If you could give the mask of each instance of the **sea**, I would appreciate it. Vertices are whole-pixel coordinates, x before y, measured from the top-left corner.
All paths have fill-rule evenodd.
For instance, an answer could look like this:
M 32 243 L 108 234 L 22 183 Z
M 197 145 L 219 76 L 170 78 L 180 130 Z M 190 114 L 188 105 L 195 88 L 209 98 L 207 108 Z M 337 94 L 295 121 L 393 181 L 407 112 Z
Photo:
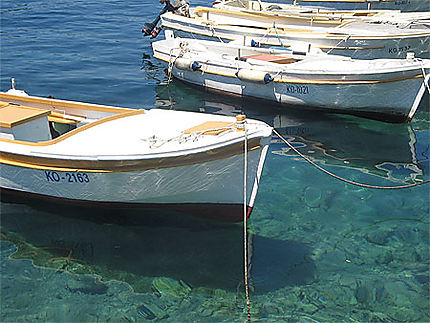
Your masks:
M 1 202 L 0 322 L 244 322 L 249 320 L 258 322 L 430 322 L 429 285 L 429 230 L 430 184 L 403 189 L 370 189 L 349 184 L 323 173 L 298 155 L 274 135 L 264 168 L 253 212 L 247 224 L 250 308 L 248 312 L 244 290 L 244 225 L 205 221 L 183 215 L 141 211 L 84 209 L 54 206 L 46 202 L 35 204 L 22 199 Z M 384 187 L 420 183 L 430 178 L 430 109 L 426 100 L 409 123 L 394 124 L 352 116 L 275 106 L 270 103 L 238 99 L 192 87 L 175 80 L 168 82 L 164 65 L 152 57 L 151 40 L 140 33 L 144 22 L 152 21 L 163 7 L 158 1 L 137 0 L 1 0 L 0 63 L 0 91 L 8 91 L 13 77 L 17 87 L 31 95 L 118 106 L 149 109 L 158 108 L 230 115 L 242 113 L 270 124 L 298 150 L 324 169 L 348 180 Z M 191 5 L 212 5 L 204 0 L 192 1 Z

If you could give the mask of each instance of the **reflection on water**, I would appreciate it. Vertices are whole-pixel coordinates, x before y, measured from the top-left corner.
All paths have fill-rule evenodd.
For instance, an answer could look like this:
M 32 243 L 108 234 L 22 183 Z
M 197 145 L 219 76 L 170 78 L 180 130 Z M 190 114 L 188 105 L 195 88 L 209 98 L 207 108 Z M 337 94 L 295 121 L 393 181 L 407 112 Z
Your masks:
M 419 121 L 421 117 L 427 120 L 430 113 L 428 109 L 428 94 L 416 116 L 418 121 L 406 124 L 391 124 L 350 116 L 284 107 L 276 107 L 267 103 L 250 100 L 226 97 L 203 91 L 174 80 L 168 85 L 164 84 L 156 87 L 156 106 L 164 108 L 172 108 L 180 110 L 188 110 L 227 115 L 235 115 L 244 112 L 248 117 L 262 120 L 275 127 L 278 132 L 286 138 L 303 153 L 318 161 L 335 166 L 354 169 L 386 178 L 398 182 L 418 182 L 429 176 L 429 140 L 430 132 L 428 122 Z M 287 156 L 297 156 L 279 138 L 274 137 L 272 141 L 272 153 Z M 186 104 L 195 100 L 198 104 L 191 106 Z
M 51 253 L 51 257 L 44 255 L 47 259 L 44 264 L 35 254 L 33 260 L 41 266 L 51 267 L 53 258 L 66 256 L 81 264 L 85 264 L 80 273 L 96 273 L 102 276 L 104 280 L 115 279 L 127 281 L 139 292 L 150 292 L 149 278 L 162 276 L 184 281 L 191 286 L 223 289 L 234 291 L 242 285 L 243 278 L 243 235 L 241 226 L 210 222 L 173 215 L 146 214 L 136 211 L 99 211 L 81 208 L 68 208 L 49 210 L 42 205 L 30 207 L 3 203 L 2 208 L 2 229 L 6 237 L 15 242 L 20 240 L 34 247 L 33 252 L 41 251 Z M 256 293 L 278 289 L 290 285 L 301 285 L 312 281 L 315 275 L 313 262 L 309 258 L 310 251 L 308 247 L 299 242 L 270 239 L 250 234 L 252 286 Z

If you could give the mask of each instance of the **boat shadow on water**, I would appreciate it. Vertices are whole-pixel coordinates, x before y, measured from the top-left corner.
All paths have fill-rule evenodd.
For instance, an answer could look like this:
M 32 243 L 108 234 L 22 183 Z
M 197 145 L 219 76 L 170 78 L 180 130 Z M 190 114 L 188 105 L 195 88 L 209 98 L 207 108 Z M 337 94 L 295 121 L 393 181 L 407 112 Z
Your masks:
M 10 241 L 17 245 L 19 251 L 12 257 L 32 260 L 38 266 L 73 272 L 66 266 L 72 263 L 79 265 L 79 273 L 99 274 L 105 282 L 113 279 L 127 282 L 138 292 L 151 292 L 151 281 L 157 277 L 167 277 L 182 281 L 191 286 L 235 291 L 243 288 L 243 234 L 241 225 L 221 223 L 180 216 L 171 213 L 160 214 L 157 210 L 143 212 L 135 210 L 103 209 L 93 209 L 81 207 L 51 207 L 35 202 L 26 205 L 3 202 L 1 214 L 2 222 L 2 239 Z M 263 293 L 287 286 L 304 285 L 316 279 L 316 266 L 310 258 L 311 249 L 307 246 L 295 241 L 282 241 L 249 234 L 250 275 L 251 289 L 256 293 Z M 62 258 L 70 260 L 60 267 Z M 44 255 L 37 259 L 39 253 Z

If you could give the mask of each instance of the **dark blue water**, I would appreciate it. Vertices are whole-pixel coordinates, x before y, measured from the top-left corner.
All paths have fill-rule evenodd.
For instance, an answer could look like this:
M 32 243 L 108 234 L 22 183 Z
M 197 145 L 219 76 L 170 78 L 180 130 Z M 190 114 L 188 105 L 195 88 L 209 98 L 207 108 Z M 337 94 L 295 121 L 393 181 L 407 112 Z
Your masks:
M 46 321 L 55 322 L 232 321 L 246 320 L 243 286 L 242 226 L 200 221 L 175 215 L 119 210 L 60 209 L 46 204 L 24 204 L 19 200 L 1 204 L 1 321 L 14 322 Z M 227 114 L 242 112 L 271 124 L 305 154 L 329 170 L 346 178 L 375 185 L 391 186 L 415 183 L 429 178 L 430 132 L 430 114 L 427 101 L 409 124 L 390 124 L 353 117 L 273 107 L 269 103 L 249 102 L 207 93 L 175 81 L 167 85 L 163 66 L 151 57 L 150 39 L 143 39 L 140 30 L 143 22 L 150 21 L 161 8 L 157 1 L 17 1 L 1 0 L 0 90 L 10 89 L 10 77 L 16 78 L 17 87 L 33 95 L 128 107 L 147 108 L 156 107 Z M 385 322 L 395 321 L 414 322 L 429 322 L 429 185 L 402 190 L 373 190 L 353 186 L 329 177 L 305 162 L 274 137 L 264 170 L 259 193 L 249 225 L 251 265 L 251 312 L 253 321 L 332 322 L 336 321 Z M 193 4 L 210 4 L 200 1 Z

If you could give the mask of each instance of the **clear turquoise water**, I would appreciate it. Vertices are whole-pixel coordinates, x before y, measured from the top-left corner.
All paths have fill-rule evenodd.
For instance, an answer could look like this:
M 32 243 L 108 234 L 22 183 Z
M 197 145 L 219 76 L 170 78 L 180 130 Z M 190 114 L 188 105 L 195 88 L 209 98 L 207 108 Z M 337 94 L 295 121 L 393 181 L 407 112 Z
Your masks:
M 162 215 L 136 212 L 57 209 L 45 205 L 1 203 L 1 322 L 53 322 L 234 321 L 246 321 L 243 287 L 242 227 L 202 221 L 168 214 Z M 128 107 L 158 107 L 226 114 L 244 112 L 250 117 L 261 119 L 275 126 L 277 130 L 294 141 L 296 147 L 329 170 L 346 178 L 376 185 L 401 185 L 429 178 L 430 130 L 430 114 L 427 101 L 409 124 L 390 124 L 353 117 L 272 107 L 269 103 L 247 102 L 201 91 L 175 81 L 167 85 L 162 65 L 151 57 L 150 40 L 141 38 L 141 23 L 151 20 L 161 7 L 157 1 L 1 1 L 0 89 L 9 90 L 11 77 L 15 77 L 18 89 L 25 89 L 29 94 Z M 429 185 L 397 191 L 362 189 L 330 178 L 299 158 L 274 137 L 266 163 L 257 201 L 249 224 L 249 239 L 251 243 L 251 312 L 253 321 L 332 322 L 338 321 L 381 322 L 429 322 Z

